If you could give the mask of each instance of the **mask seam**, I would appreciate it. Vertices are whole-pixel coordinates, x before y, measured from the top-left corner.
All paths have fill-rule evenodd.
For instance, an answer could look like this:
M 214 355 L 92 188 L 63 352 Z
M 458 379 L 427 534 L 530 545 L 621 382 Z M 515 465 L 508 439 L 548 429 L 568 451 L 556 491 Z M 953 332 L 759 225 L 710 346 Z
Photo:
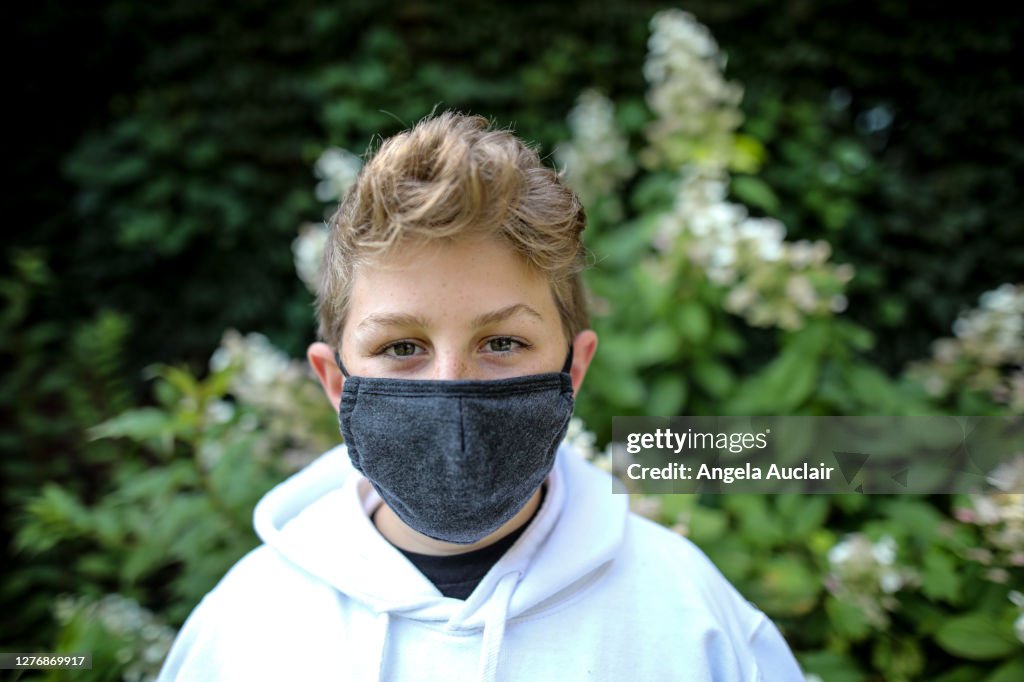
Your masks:
M 538 381 L 532 385 L 514 386 L 489 384 L 485 386 L 456 386 L 431 382 L 429 386 L 425 382 L 412 382 L 420 385 L 407 386 L 385 385 L 379 387 L 363 384 L 359 386 L 360 392 L 373 395 L 404 396 L 435 395 L 439 389 L 450 397 L 457 398 L 488 396 L 498 392 L 504 395 L 516 395 L 544 391 L 557 387 L 561 387 L 562 379 L 557 375 L 542 382 Z
M 464 397 L 459 397 L 457 402 L 459 411 L 460 437 L 460 456 L 465 457 L 466 453 L 465 434 L 466 430 L 465 417 L 465 412 L 463 404 L 464 400 Z
M 345 401 L 343 396 L 342 400 L 339 405 L 339 415 L 344 423 L 345 429 L 349 434 L 349 438 L 343 438 L 348 453 L 356 469 L 365 475 L 362 464 L 360 451 L 358 446 L 355 441 L 355 434 L 351 426 L 353 413 L 358 406 L 358 393 L 362 387 L 358 381 L 354 381 L 354 391 L 350 394 L 352 397 L 350 401 Z M 345 402 L 350 404 L 349 409 L 345 409 Z M 355 454 L 354 458 L 351 456 Z

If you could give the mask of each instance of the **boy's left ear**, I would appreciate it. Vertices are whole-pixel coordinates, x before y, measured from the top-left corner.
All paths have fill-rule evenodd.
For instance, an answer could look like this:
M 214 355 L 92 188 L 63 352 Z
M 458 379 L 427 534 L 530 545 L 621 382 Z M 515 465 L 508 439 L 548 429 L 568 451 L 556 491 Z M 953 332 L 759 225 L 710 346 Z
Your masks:
M 335 412 L 338 412 L 344 381 L 344 377 L 335 361 L 334 350 L 328 345 L 322 342 L 315 342 L 307 348 L 307 358 L 313 371 L 318 378 Z
M 573 361 L 570 370 L 574 393 L 574 397 L 578 392 L 596 351 L 598 340 L 596 333 L 589 329 L 581 332 L 573 339 Z

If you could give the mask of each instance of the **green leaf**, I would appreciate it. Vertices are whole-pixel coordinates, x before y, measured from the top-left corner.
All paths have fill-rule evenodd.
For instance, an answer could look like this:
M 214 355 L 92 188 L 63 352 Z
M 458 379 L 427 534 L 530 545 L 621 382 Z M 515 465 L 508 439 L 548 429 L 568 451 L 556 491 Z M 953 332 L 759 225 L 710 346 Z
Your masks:
M 681 335 L 691 344 L 697 346 L 702 345 L 707 339 L 711 330 L 711 317 L 706 307 L 698 301 L 690 300 L 682 302 L 678 307 L 676 315 L 676 327 Z
M 933 682 L 976 682 L 981 678 L 982 670 L 976 666 L 970 665 L 962 665 L 933 679 Z
M 635 340 L 633 344 L 633 351 L 635 359 L 638 364 L 649 365 L 669 361 L 675 356 L 679 346 L 679 339 L 672 329 L 664 324 L 655 324 Z
M 737 176 L 732 179 L 732 192 L 742 203 L 759 208 L 770 214 L 774 214 L 779 210 L 780 202 L 773 190 L 762 180 L 754 176 Z
M 1024 679 L 1024 658 L 1018 657 L 1001 666 L 990 676 L 985 679 L 985 682 L 1018 682 Z
M 851 365 L 846 368 L 845 376 L 851 391 L 863 405 L 872 406 L 877 414 L 880 410 L 884 413 L 898 412 L 902 401 L 894 383 L 889 377 L 879 370 L 873 367 L 862 365 Z
M 735 135 L 732 153 L 729 162 L 730 169 L 736 172 L 745 173 L 756 173 L 766 157 L 766 150 L 759 140 L 749 135 L 740 133 Z
M 807 562 L 794 556 L 781 556 L 767 559 L 759 564 L 759 580 L 749 591 L 752 600 L 760 609 L 772 615 L 798 616 L 810 612 L 817 604 L 819 594 L 823 588 L 820 580 Z
M 760 495 L 731 495 L 722 503 L 734 513 L 737 519 L 742 539 L 754 547 L 769 548 L 780 544 L 787 538 L 787 533 L 779 516 L 769 509 L 765 497 Z
M 864 675 L 852 660 L 846 656 L 832 651 L 816 651 L 810 653 L 799 655 L 799 662 L 805 672 L 815 674 L 828 682 L 862 682 Z
M 97 425 L 89 429 L 90 439 L 95 440 L 106 438 L 126 437 L 138 442 L 143 442 L 155 438 L 174 437 L 174 420 L 172 416 L 156 408 L 141 408 L 134 410 L 130 410 Z
M 728 529 L 728 518 L 725 512 L 721 510 L 698 505 L 691 510 L 688 524 L 690 537 L 698 544 L 715 542 L 724 536 Z
M 735 384 L 735 379 L 730 369 L 721 363 L 710 360 L 703 360 L 695 363 L 691 368 L 690 373 L 693 381 L 707 391 L 713 398 L 722 398 L 731 392 Z
M 825 600 L 825 609 L 836 633 L 848 639 L 855 641 L 862 640 L 870 634 L 871 627 L 863 613 L 858 607 L 830 596 Z
M 740 353 L 744 347 L 744 342 L 742 336 L 725 327 L 719 327 L 714 331 L 711 341 L 711 347 L 721 355 L 735 355 Z
M 819 359 L 815 356 L 809 356 L 799 348 L 791 346 L 753 378 L 741 385 L 740 390 L 728 404 L 727 408 L 731 414 L 784 414 L 791 413 L 808 399 L 816 386 L 819 370 Z
M 825 496 L 815 495 L 791 495 L 780 495 L 778 499 L 778 507 L 781 515 L 788 521 L 790 537 L 795 540 L 809 536 L 815 531 L 822 527 L 829 512 L 829 505 L 828 500 Z
M 924 559 L 924 568 L 922 572 L 922 590 L 925 595 L 933 600 L 942 599 L 951 602 L 957 601 L 960 594 L 960 579 L 954 561 L 944 552 L 936 548 L 929 548 Z
M 748 585 L 750 575 L 755 570 L 758 557 L 750 551 L 750 547 L 742 540 L 727 533 L 716 541 L 701 546 L 712 561 L 732 583 L 739 585 Z
M 956 656 L 972 660 L 988 660 L 1001 658 L 1019 650 L 1020 644 L 1013 635 L 1012 629 L 993 617 L 993 614 L 971 613 L 966 615 L 952 618 L 937 631 L 935 638 L 939 645 L 948 652 Z
M 684 408 L 687 396 L 687 384 L 684 377 L 670 374 L 663 374 L 654 381 L 647 399 L 647 409 L 644 414 L 653 415 L 663 415 L 668 416 L 681 414 Z
M 198 402 L 200 390 L 199 382 L 194 378 L 188 370 L 182 368 L 166 365 L 157 364 L 147 368 L 147 373 L 154 378 L 158 377 L 170 384 L 183 396 L 191 398 Z
M 615 367 L 613 371 L 595 372 L 587 377 L 588 388 L 605 399 L 618 410 L 635 409 L 643 405 L 647 394 L 644 384 L 632 372 L 631 368 Z
M 895 496 L 890 500 L 884 501 L 881 506 L 884 510 L 885 516 L 906 533 L 917 541 L 923 543 L 930 543 L 939 532 L 945 519 L 933 506 L 912 496 Z
M 876 640 L 872 653 L 872 661 L 876 669 L 886 671 L 887 676 L 895 680 L 902 680 L 915 679 L 920 674 L 924 667 L 924 656 L 918 643 L 909 638 L 894 637 Z

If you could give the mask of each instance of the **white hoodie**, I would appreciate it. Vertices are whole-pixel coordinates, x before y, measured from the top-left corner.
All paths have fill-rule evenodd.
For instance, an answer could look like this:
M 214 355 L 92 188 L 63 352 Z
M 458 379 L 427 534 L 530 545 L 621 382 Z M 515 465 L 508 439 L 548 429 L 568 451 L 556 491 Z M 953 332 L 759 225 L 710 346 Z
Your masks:
M 465 600 L 444 597 L 405 557 L 378 533 L 367 514 L 381 501 L 367 481 L 352 468 L 344 446 L 338 446 L 269 492 L 255 508 L 255 528 L 264 543 L 240 560 L 196 608 L 182 628 L 161 672 L 159 682 L 178 680 L 413 680 L 584 680 L 803 681 L 801 671 L 774 624 L 738 594 L 698 548 L 685 539 L 628 511 L 626 495 L 613 495 L 611 478 L 562 445 L 541 508 L 525 531 Z

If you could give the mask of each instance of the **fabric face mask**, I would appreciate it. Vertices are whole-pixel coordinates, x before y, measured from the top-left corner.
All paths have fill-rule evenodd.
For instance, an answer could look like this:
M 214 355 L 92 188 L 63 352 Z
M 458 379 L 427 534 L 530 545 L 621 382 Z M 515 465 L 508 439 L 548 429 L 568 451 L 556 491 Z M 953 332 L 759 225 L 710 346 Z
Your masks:
M 353 464 L 370 482 L 387 505 L 410 527 L 431 538 L 468 545 L 497 530 L 522 508 L 552 469 L 557 448 L 566 433 L 574 403 L 571 377 L 572 347 L 562 371 L 494 380 L 412 380 L 349 376 L 336 352 L 335 359 L 346 378 L 339 407 L 339 426 Z

